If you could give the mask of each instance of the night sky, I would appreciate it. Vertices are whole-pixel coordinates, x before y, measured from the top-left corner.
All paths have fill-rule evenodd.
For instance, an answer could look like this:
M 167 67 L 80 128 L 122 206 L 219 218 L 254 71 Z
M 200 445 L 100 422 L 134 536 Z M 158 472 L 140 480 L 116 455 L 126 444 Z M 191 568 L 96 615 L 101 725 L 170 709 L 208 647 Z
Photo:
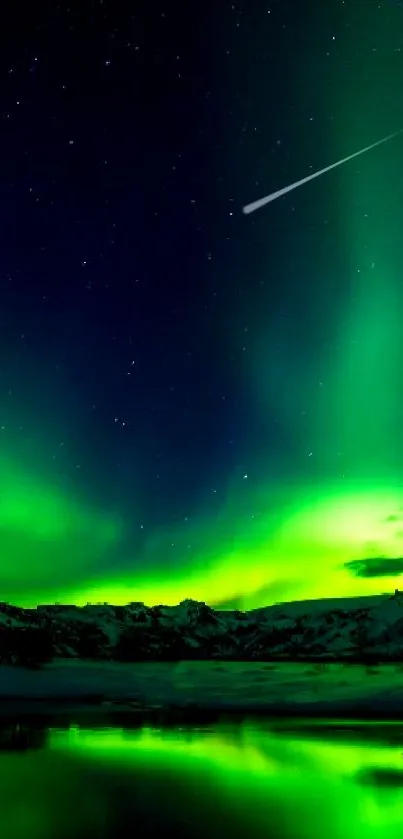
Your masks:
M 350 154 L 403 127 L 403 3 L 393 0 L 295 0 L 125 3 L 115 0 L 22 3 L 14 0 L 0 29 L 0 170 L 1 174 L 0 335 L 0 597 L 28 606 L 44 601 L 177 603 L 186 596 L 224 607 L 249 608 L 287 599 L 380 592 L 398 587 L 403 567 L 403 137 L 392 140 L 247 217 L 241 206 Z

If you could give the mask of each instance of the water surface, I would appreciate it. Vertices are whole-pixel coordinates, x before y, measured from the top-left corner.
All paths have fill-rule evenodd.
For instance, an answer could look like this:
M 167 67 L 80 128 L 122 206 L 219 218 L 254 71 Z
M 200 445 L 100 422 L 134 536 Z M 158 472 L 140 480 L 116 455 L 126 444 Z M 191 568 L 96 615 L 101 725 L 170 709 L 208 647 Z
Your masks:
M 399 724 L 371 724 L 270 721 L 224 722 L 208 726 L 141 727 L 134 729 L 114 727 L 89 728 L 77 726 L 40 728 L 20 724 L 2 725 L 0 760 L 0 836 L 9 839 L 73 839 L 142 836 L 145 831 L 182 838 L 230 837 L 292 839 L 348 839 L 380 837 L 387 839 L 401 839 L 403 827 L 403 726 Z

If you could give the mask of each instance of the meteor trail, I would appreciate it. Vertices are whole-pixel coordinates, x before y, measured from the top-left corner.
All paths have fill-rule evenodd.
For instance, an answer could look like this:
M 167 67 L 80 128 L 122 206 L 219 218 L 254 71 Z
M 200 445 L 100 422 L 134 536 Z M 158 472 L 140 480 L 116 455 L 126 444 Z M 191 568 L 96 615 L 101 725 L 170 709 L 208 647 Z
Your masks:
M 350 155 L 300 180 L 289 185 L 266 196 L 244 206 L 242 210 L 244 214 L 249 214 L 271 202 L 283 196 L 297 188 L 333 169 L 341 165 L 387 141 L 403 133 L 403 129 L 400 130 Z

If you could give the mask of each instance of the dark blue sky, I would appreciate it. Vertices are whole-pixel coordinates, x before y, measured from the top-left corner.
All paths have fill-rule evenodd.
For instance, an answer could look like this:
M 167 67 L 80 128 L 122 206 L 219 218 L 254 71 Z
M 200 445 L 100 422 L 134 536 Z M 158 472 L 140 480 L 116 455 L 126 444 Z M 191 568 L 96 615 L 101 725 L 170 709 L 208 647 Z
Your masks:
M 120 561 L 144 569 L 150 561 L 146 542 L 188 524 L 208 535 L 203 550 L 210 554 L 216 526 L 222 539 L 233 497 L 239 526 L 247 524 L 262 486 L 289 487 L 302 478 L 311 484 L 330 471 L 345 475 L 347 467 L 335 467 L 337 451 L 317 438 L 322 405 L 316 390 L 329 372 L 329 354 L 337 343 L 349 288 L 352 235 L 346 229 L 342 200 L 352 180 L 344 171 L 247 219 L 241 213 L 242 205 L 357 150 L 402 125 L 401 96 L 403 73 L 402 13 L 399 4 L 366 1 L 364 21 L 359 0 L 184 3 L 127 4 L 116 0 L 14 4 L 0 33 L 0 168 L 1 180 L 0 323 L 0 454 L 38 481 L 125 522 L 125 535 L 118 550 L 100 561 L 100 567 Z M 314 447 L 324 455 L 320 464 L 308 460 Z M 308 420 L 315 404 L 315 421 Z

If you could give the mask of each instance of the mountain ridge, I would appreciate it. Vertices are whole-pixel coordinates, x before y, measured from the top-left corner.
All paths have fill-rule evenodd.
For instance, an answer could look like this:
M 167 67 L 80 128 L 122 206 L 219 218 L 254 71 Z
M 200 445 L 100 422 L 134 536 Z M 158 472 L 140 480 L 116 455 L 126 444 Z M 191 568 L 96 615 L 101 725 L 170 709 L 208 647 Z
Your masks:
M 149 606 L 135 601 L 124 606 L 102 603 L 79 606 L 64 604 L 40 605 L 32 610 L 0 601 L 0 664 L 11 664 L 35 667 L 58 658 L 91 659 L 127 662 L 202 660 L 241 661 L 308 661 L 392 662 L 403 661 L 403 593 L 396 589 L 394 594 L 284 602 L 247 611 L 215 609 L 202 602 L 187 599 L 175 606 Z

